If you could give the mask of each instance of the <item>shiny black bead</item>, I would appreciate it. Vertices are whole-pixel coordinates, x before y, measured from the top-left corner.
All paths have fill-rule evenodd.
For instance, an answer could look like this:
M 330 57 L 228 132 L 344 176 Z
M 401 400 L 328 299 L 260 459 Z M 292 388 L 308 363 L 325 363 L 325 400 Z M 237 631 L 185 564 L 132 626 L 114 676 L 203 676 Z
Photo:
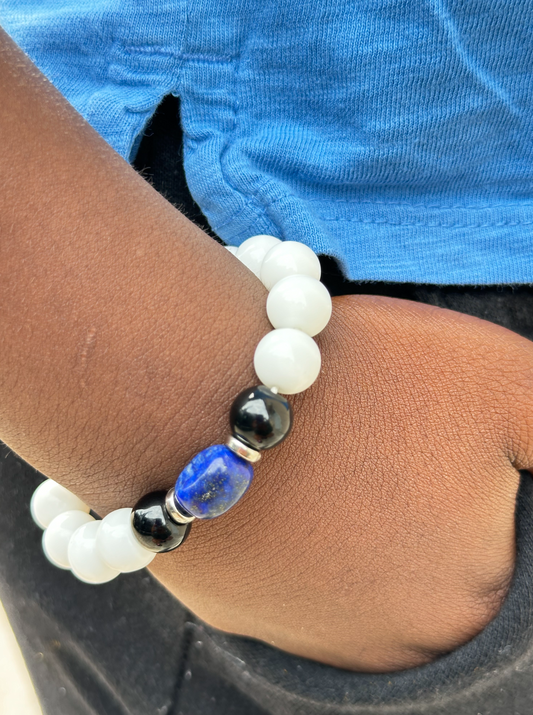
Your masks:
M 160 553 L 170 551 L 180 546 L 186 539 L 190 530 L 191 524 L 180 525 L 174 522 L 170 517 L 165 506 L 165 502 L 167 491 L 156 491 L 145 495 L 137 502 L 132 511 L 132 524 L 135 536 L 143 546 L 151 551 Z
M 292 412 L 288 401 L 281 395 L 273 393 L 270 389 L 262 385 L 249 388 L 240 393 L 232 404 L 230 411 L 230 423 L 233 434 L 251 447 L 257 450 L 270 449 L 286 438 L 290 431 L 292 424 Z

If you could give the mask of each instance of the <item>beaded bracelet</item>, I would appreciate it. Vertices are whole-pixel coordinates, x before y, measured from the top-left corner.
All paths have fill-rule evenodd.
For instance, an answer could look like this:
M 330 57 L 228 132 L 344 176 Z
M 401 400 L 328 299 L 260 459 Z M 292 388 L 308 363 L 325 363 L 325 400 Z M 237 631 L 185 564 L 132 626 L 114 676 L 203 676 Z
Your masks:
M 229 419 L 232 433 L 225 445 L 214 445 L 198 453 L 178 476 L 175 486 L 168 491 L 155 491 L 143 496 L 133 508 L 120 508 L 98 521 L 91 515 L 89 507 L 73 494 L 52 480 L 46 480 L 34 492 L 31 502 L 31 512 L 34 520 L 44 531 L 42 542 L 44 553 L 51 563 L 63 569 L 70 569 L 77 578 L 87 583 L 98 584 L 110 581 L 119 574 L 143 569 L 160 553 L 171 551 L 180 546 L 188 536 L 193 520 L 217 518 L 239 501 L 250 485 L 253 475 L 253 464 L 260 459 L 262 450 L 273 448 L 287 437 L 293 424 L 290 403 L 281 395 L 298 393 L 308 388 L 317 378 L 321 367 L 321 355 L 313 337 L 327 325 L 332 313 L 331 297 L 320 279 L 320 262 L 311 249 L 301 243 L 260 235 L 248 239 L 238 248 L 227 246 L 229 250 L 258 277 L 269 291 L 266 308 L 268 317 L 274 328 L 259 342 L 254 355 L 254 369 L 262 384 L 242 391 L 231 405 Z

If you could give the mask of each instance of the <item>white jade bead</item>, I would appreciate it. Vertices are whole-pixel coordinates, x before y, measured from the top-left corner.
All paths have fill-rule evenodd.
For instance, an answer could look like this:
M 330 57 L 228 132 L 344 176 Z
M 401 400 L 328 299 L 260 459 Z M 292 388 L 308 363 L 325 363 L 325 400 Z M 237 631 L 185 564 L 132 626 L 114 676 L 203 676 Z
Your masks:
M 102 521 L 96 540 L 98 551 L 109 566 L 122 572 L 131 572 L 144 568 L 155 558 L 156 554 L 143 547 L 135 537 L 131 524 L 131 508 L 122 508 L 108 514 Z
M 303 275 L 292 275 L 284 278 L 277 282 L 269 293 L 266 306 L 269 319 L 274 328 L 294 328 L 302 331 L 312 337 L 324 329 L 329 321 L 332 311 L 332 301 L 328 291 L 324 285 L 314 278 Z
M 257 235 L 245 240 L 239 247 L 235 256 L 259 278 L 263 260 L 267 253 L 274 247 L 282 243 L 280 239 L 267 235 Z
M 55 517 L 43 533 L 42 544 L 45 555 L 51 563 L 60 568 L 69 570 L 70 566 L 68 559 L 68 547 L 70 539 L 76 530 L 81 526 L 95 520 L 89 513 L 76 510 L 72 510 L 63 513 Z
M 30 505 L 31 514 L 37 525 L 43 529 L 47 528 L 53 519 L 60 514 L 72 510 L 82 511 L 87 513 L 91 510 L 87 505 L 76 496 L 65 488 L 49 478 L 39 485 L 33 494 Z
M 238 248 L 238 247 L 230 245 L 226 245 L 225 247 L 231 254 L 236 255 Z
M 79 579 L 87 583 L 96 584 L 106 583 L 120 574 L 119 570 L 112 568 L 105 563 L 97 548 L 96 542 L 97 534 L 102 522 L 98 521 L 93 521 L 78 528 L 71 537 L 68 547 L 68 561 L 73 574 Z
M 264 258 L 261 266 L 260 279 L 268 291 L 280 280 L 290 275 L 298 274 L 307 275 L 319 280 L 321 275 L 321 266 L 318 258 L 312 250 L 304 244 L 293 241 L 286 241 L 271 248 Z
M 257 346 L 254 356 L 254 368 L 261 382 L 269 388 L 276 388 L 281 394 L 293 394 L 301 392 L 308 388 L 317 378 L 321 368 L 321 355 L 318 347 L 312 338 L 302 331 L 289 328 L 275 329 L 264 336 Z

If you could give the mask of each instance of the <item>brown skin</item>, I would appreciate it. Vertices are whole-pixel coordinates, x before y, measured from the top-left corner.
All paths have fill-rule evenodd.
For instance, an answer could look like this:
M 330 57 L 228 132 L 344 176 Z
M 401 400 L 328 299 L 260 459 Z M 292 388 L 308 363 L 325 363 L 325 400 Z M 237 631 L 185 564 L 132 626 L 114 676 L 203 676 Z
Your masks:
M 151 570 L 167 588 L 208 623 L 225 630 L 258 638 L 288 651 L 347 669 L 389 671 L 423 663 L 475 636 L 497 612 L 508 587 L 514 564 L 514 509 L 519 469 L 533 468 L 533 344 L 498 326 L 453 312 L 386 298 L 348 296 L 335 299 L 332 322 L 319 338 L 324 368 L 315 386 L 293 399 L 296 425 L 287 443 L 264 456 L 249 493 L 226 517 L 195 526 L 190 540 L 175 553 L 156 559 Z M 256 382 L 251 363 L 256 342 L 268 331 L 264 289 L 251 273 L 168 204 L 86 125 L 4 35 L 0 35 L 0 135 L 4 138 L 0 161 L 0 438 L 38 469 L 72 489 L 102 514 L 132 503 L 146 491 L 170 486 L 179 471 L 197 451 L 226 437 L 228 407 L 238 391 Z

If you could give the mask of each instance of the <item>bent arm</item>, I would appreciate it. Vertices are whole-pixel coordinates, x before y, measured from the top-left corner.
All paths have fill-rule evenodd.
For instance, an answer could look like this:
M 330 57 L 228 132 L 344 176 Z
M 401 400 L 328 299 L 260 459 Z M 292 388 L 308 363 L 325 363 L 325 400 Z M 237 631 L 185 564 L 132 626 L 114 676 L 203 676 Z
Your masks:
M 514 508 L 519 469 L 533 466 L 531 377 L 533 357 L 531 343 L 489 323 L 407 302 L 360 296 L 337 298 L 331 323 L 319 338 L 325 367 L 313 388 L 294 398 L 296 425 L 286 444 L 259 464 L 253 487 L 229 515 L 197 527 L 182 549 L 153 561 L 152 570 L 178 598 L 213 626 L 263 640 L 296 654 L 350 669 L 392 670 L 422 663 L 474 636 L 497 612 L 512 574 L 514 554 Z M 0 425 L 0 438 L 39 470 L 70 488 L 102 515 L 115 508 L 130 506 L 146 491 L 169 487 L 194 453 L 226 437 L 228 408 L 237 392 L 256 381 L 251 364 L 256 343 L 270 329 L 265 315 L 265 291 L 252 274 L 174 209 L 104 143 L 5 36 L 0 33 Z

